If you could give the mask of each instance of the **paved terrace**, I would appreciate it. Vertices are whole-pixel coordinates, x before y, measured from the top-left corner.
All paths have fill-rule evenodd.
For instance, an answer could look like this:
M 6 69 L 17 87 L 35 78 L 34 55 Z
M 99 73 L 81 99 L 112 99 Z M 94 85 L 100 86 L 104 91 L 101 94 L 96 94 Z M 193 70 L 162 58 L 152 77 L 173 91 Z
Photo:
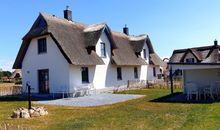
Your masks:
M 68 98 L 52 100 L 42 101 L 38 101 L 35 103 L 39 104 L 52 105 L 71 106 L 76 106 L 83 107 L 96 106 L 107 105 L 122 102 L 130 100 L 139 98 L 144 97 L 144 95 L 140 95 L 122 94 L 112 94 L 104 93 L 102 94 L 97 94 L 89 96 L 80 97 L 76 98 Z

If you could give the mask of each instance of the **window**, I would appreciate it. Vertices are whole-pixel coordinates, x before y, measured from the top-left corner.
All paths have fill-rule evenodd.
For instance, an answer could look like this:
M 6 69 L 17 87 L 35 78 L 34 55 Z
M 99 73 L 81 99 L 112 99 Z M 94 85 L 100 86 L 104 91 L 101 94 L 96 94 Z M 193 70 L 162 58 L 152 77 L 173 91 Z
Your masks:
M 186 63 L 194 63 L 194 61 L 195 63 L 194 58 L 187 58 L 186 61 Z
M 46 53 L 47 51 L 47 49 L 46 38 L 41 38 L 43 39 L 38 39 L 38 54 Z
M 162 74 L 158 74 L 157 77 L 158 79 L 162 79 Z
M 89 46 L 86 48 L 89 55 L 90 54 L 92 53 L 93 50 L 95 52 L 96 51 L 95 46 Z
M 143 49 L 143 53 L 144 59 L 147 59 L 146 50 L 147 49 Z
M 101 57 L 106 57 L 106 48 L 105 43 L 101 43 Z
M 122 75 L 121 68 L 119 66 L 117 69 L 117 78 L 118 80 L 122 80 Z
M 153 76 L 156 77 L 156 69 L 157 68 L 153 67 Z
M 141 56 L 141 53 L 139 52 L 135 52 L 135 53 L 137 57 Z
M 82 83 L 89 83 L 89 78 L 88 67 L 83 67 L 81 68 L 82 78 Z
M 138 70 L 136 66 L 134 69 L 134 78 L 137 79 L 138 79 Z

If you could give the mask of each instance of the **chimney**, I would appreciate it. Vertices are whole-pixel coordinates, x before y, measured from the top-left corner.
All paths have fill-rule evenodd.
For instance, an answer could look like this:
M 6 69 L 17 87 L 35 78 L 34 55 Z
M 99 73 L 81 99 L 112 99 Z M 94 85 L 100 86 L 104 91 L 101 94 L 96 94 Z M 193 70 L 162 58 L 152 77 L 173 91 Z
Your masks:
M 125 27 L 123 29 L 123 33 L 126 33 L 124 34 L 129 35 L 129 29 L 125 23 Z
M 214 46 L 218 46 L 218 42 L 215 38 L 214 42 Z
M 69 6 L 66 6 L 66 10 L 64 10 L 64 18 L 70 21 L 72 21 L 72 12 L 73 11 L 69 10 Z

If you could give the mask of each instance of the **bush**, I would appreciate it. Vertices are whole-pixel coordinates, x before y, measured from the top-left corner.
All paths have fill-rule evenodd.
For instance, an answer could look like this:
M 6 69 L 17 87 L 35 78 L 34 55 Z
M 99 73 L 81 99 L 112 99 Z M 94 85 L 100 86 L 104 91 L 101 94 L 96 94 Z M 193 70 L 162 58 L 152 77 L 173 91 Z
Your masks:
M 3 83 L 13 83 L 13 81 L 3 81 Z
M 15 84 L 18 85 L 22 84 L 22 81 L 20 79 L 19 81 L 15 81 Z

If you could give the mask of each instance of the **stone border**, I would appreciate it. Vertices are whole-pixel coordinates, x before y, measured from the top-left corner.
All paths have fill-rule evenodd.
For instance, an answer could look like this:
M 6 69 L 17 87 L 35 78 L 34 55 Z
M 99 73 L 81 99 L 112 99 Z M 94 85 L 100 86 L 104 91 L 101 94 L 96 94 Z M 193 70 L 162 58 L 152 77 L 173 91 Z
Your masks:
M 23 107 L 19 108 L 18 108 L 13 112 L 11 117 L 14 118 L 23 118 L 27 119 L 32 117 L 36 117 L 48 115 L 48 113 L 47 109 L 42 106 L 40 107 L 32 107 L 29 111 L 28 109 Z

